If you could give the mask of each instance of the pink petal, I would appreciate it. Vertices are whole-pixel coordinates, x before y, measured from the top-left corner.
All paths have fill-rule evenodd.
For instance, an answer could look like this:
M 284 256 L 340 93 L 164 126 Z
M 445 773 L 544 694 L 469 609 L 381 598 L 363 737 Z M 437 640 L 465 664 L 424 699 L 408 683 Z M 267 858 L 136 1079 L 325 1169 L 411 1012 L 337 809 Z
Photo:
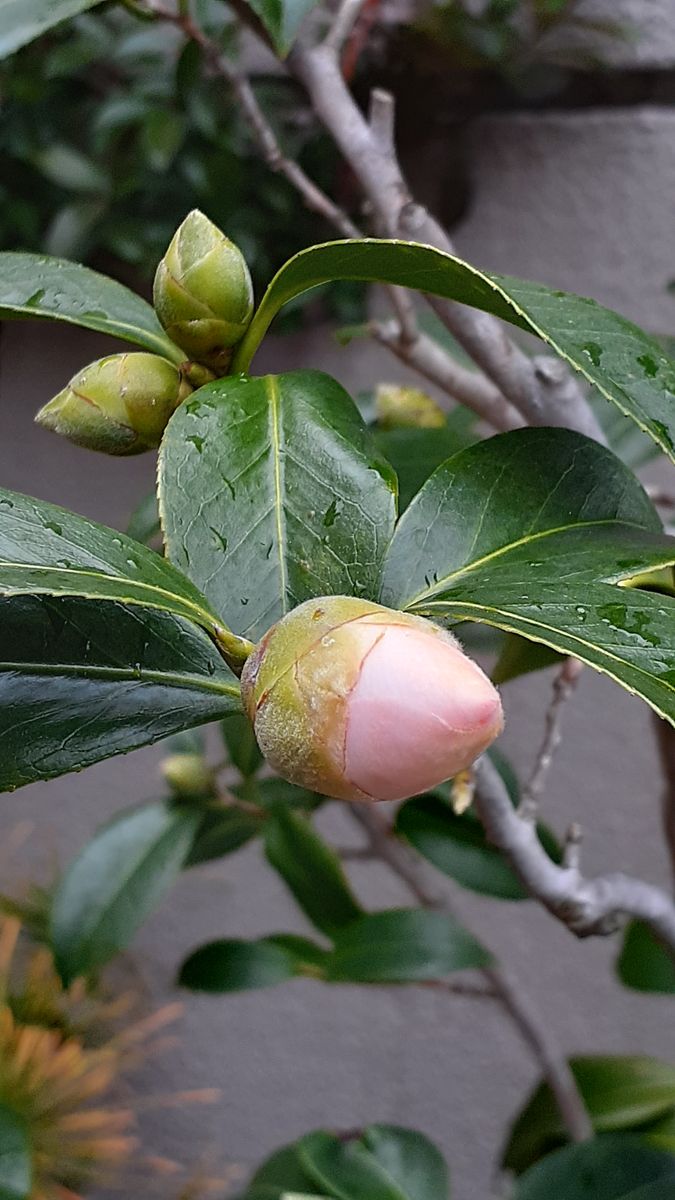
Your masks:
M 502 712 L 499 694 L 478 666 L 448 640 L 405 625 L 373 626 L 362 627 L 368 647 L 358 679 L 348 699 L 345 744 L 345 774 L 349 782 L 377 800 L 401 800 L 437 785 L 469 766 L 502 730 Z

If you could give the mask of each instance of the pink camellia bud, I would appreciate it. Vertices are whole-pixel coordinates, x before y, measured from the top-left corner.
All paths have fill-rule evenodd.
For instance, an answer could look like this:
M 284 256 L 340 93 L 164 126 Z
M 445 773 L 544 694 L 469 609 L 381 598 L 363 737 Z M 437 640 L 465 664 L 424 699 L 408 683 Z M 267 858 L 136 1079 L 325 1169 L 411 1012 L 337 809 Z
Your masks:
M 289 781 L 334 798 L 363 801 L 404 799 L 433 787 L 467 768 L 503 729 L 500 695 L 476 663 L 466 656 L 455 638 L 429 621 L 356 598 L 336 596 L 307 601 L 287 615 L 268 631 L 247 661 L 241 679 L 243 700 L 262 752 L 275 770 Z

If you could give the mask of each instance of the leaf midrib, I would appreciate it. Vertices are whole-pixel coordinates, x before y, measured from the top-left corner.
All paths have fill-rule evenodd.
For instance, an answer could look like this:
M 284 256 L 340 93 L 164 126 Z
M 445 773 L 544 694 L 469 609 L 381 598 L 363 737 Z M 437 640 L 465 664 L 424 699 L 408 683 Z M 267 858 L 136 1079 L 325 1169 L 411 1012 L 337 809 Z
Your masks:
M 286 532 L 283 503 L 283 485 L 281 461 L 281 436 L 278 381 L 276 376 L 268 375 L 265 381 L 269 402 L 271 448 L 273 459 L 273 481 L 274 499 L 273 503 L 275 518 L 277 549 L 279 564 L 280 588 L 282 609 L 284 613 L 288 611 L 288 585 L 286 559 Z
M 66 676 L 88 680 L 100 679 L 104 681 L 135 682 L 140 684 L 151 683 L 212 692 L 219 695 L 239 696 L 239 688 L 234 684 L 220 684 L 214 680 L 188 675 L 184 676 L 176 672 L 162 672 L 158 670 L 143 670 L 141 674 L 129 668 L 92 667 L 75 664 L 52 664 L 3 661 L 0 665 L 0 678 L 3 673 L 12 672 L 19 674 L 56 677 Z
M 143 593 L 153 593 L 174 602 L 169 609 L 158 601 L 146 600 L 136 600 L 131 596 L 124 596 L 128 602 L 155 608 L 165 611 L 175 612 L 179 606 L 183 616 L 186 609 L 198 616 L 199 622 L 211 631 L 216 624 L 220 624 L 212 614 L 190 599 L 143 580 L 133 580 L 128 577 L 119 575 L 110 575 L 102 571 L 17 562 L 0 559 L 0 569 L 5 568 L 39 572 L 44 574 L 71 575 L 102 580 L 110 580 L 120 585 L 122 590 L 137 589 Z M 0 594 L 10 595 L 25 594 L 34 594 L 35 590 L 34 586 L 26 590 L 14 587 L 4 588 L 0 575 Z M 56 596 L 66 594 L 61 591 L 57 592 L 48 592 Z M 87 598 L 87 593 L 73 593 L 73 595 L 83 595 Z M 92 595 L 88 598 L 97 599 L 99 595 Z
M 471 562 L 466 564 L 434 582 L 433 586 L 406 600 L 405 607 L 407 608 L 434 597 L 451 583 L 468 575 L 490 562 L 506 555 L 520 547 L 556 534 L 577 530 L 614 525 L 633 530 L 647 532 L 644 527 L 635 522 L 623 521 L 616 517 L 591 521 L 577 521 L 526 535 Z

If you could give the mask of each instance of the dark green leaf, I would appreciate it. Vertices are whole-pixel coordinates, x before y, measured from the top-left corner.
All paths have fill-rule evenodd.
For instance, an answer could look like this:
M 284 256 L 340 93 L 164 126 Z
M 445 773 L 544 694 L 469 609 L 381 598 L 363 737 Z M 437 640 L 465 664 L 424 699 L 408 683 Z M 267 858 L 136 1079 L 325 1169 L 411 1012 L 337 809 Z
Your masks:
M 385 563 L 382 602 L 439 620 L 480 620 L 575 656 L 644 698 L 659 713 L 675 723 L 675 598 L 617 585 L 635 575 L 675 561 L 675 540 L 664 537 L 654 509 L 634 476 L 612 453 L 574 432 L 558 429 L 522 429 L 476 444 L 438 468 L 401 518 Z
M 271 38 L 277 51 L 283 56 L 289 49 L 304 18 L 317 4 L 319 0 L 246 0 L 251 8 L 260 19 Z
M 214 720 L 240 708 L 239 685 L 206 635 L 193 624 L 159 611 L 103 602 L 30 597 L 0 600 L 0 791 L 62 774 L 160 739 L 184 728 Z
M 515 634 L 507 634 L 497 662 L 491 673 L 491 678 L 495 684 L 500 685 L 523 675 L 544 669 L 561 661 L 562 656 L 544 644 L 529 641 L 525 638 Z
M 338 383 L 317 371 L 300 371 L 285 375 L 253 379 L 230 377 L 207 385 L 179 409 L 168 426 L 160 453 L 160 509 L 169 558 L 197 584 L 222 616 L 238 632 L 256 640 L 287 611 L 307 598 L 329 594 L 376 594 L 383 555 L 395 520 L 395 481 L 390 469 L 372 450 L 370 438 L 353 403 Z
M 363 911 L 353 896 L 338 857 L 319 836 L 306 818 L 291 809 L 278 805 L 273 809 L 265 828 L 265 850 L 271 865 L 279 872 L 300 906 L 316 927 L 330 936 L 363 915 Z
M 0 58 L 5 58 L 24 45 L 41 36 L 44 32 L 63 21 L 79 14 L 101 2 L 101 0 L 0 0 Z
M 220 624 L 196 588 L 166 560 L 127 536 L 52 504 L 0 488 L 0 595 L 8 597 L 24 594 L 80 597 L 93 600 L 104 600 L 164 610 L 202 625 L 214 633 Z
M 672 1177 L 675 1170 L 675 1157 L 650 1147 L 638 1136 L 625 1135 L 597 1138 L 591 1141 L 559 1150 L 539 1162 L 522 1176 L 515 1191 L 514 1200 L 550 1200 L 554 1197 L 566 1200 L 627 1200 L 635 1189 L 650 1182 Z
M 163 331 L 153 309 L 148 303 L 121 284 L 88 268 L 66 260 L 28 253 L 4 252 L 0 255 L 0 318 L 26 317 L 59 320 L 111 335 L 180 363 L 185 357 Z M 24 5 L 29 0 L 14 0 L 17 5 Z M 51 0 L 44 0 L 45 9 Z
M 0 1103 L 0 1200 L 28 1200 L 32 1192 L 32 1159 L 28 1132 L 24 1123 L 16 1113 L 5 1104 Z M 2 1091 L 2 1083 L 0 1079 L 0 1094 Z M 11 1096 L 6 1099 L 11 1100 Z
M 263 761 L 262 755 L 257 744 L 251 723 L 245 714 L 238 714 L 226 719 L 222 725 L 223 736 L 231 762 L 245 778 L 253 776 Z
M 528 899 L 528 894 L 508 864 L 496 848 L 489 843 L 480 822 L 470 810 L 458 816 L 449 803 L 437 795 L 430 794 L 414 798 L 400 807 L 397 817 L 397 831 L 436 867 L 465 887 L 482 894 L 509 900 Z M 538 834 L 549 852 L 558 850 L 553 834 L 541 826 Z
M 198 806 L 173 805 L 160 802 L 125 811 L 101 829 L 79 854 L 59 882 L 52 904 L 50 938 L 58 969 L 66 985 L 79 976 L 90 974 L 127 946 L 147 916 L 158 904 L 182 869 L 201 817 Z
M 178 983 L 192 990 L 219 993 L 270 987 L 300 975 L 319 975 L 318 961 L 321 957 L 321 949 L 310 942 L 287 935 L 279 935 L 279 940 L 273 937 L 251 942 L 236 940 L 215 941 L 198 949 L 182 965 Z
M 570 1064 L 596 1133 L 605 1133 L 637 1128 L 675 1108 L 675 1066 L 645 1057 L 588 1056 L 570 1060 Z M 521 1172 L 566 1138 L 557 1107 L 547 1084 L 541 1084 L 535 1091 L 516 1121 L 504 1154 L 503 1165 L 512 1171 Z
M 455 300 L 491 313 L 542 338 L 625 414 L 637 422 L 671 457 L 675 457 L 675 365 L 657 342 L 624 318 L 590 300 L 539 285 L 499 275 L 490 275 L 432 247 L 403 242 L 370 239 L 329 243 L 303 250 L 284 265 L 274 278 L 235 357 L 234 370 L 246 370 L 268 326 L 285 303 L 317 285 L 337 279 L 351 279 L 400 285 Z
M 327 963 L 327 979 L 334 982 L 401 983 L 435 979 L 457 970 L 482 967 L 490 963 L 490 956 L 477 941 L 460 926 L 444 914 L 420 909 L 395 909 L 365 915 L 345 927 L 334 937 L 334 952 Z
M 311 812 L 326 802 L 327 797 L 299 787 L 279 778 L 256 780 L 256 802 L 267 809 L 281 805 Z
M 186 868 L 222 857 L 237 850 L 262 831 L 262 820 L 249 812 L 243 812 L 235 807 L 225 808 L 218 806 L 204 810 L 192 847 L 185 861 Z
M 449 1200 L 448 1169 L 442 1157 L 430 1141 L 418 1132 L 391 1125 L 372 1125 L 357 1135 L 336 1136 L 323 1131 L 310 1132 L 298 1141 L 275 1152 L 255 1174 L 243 1200 L 287 1200 L 305 1197 L 328 1197 L 334 1200 Z
M 672 957 L 652 933 L 649 927 L 638 921 L 632 921 L 625 930 L 623 946 L 617 962 L 617 972 L 622 982 L 628 987 L 644 992 L 675 993 L 675 964 Z
M 675 1170 L 674 1173 L 670 1174 L 659 1180 L 640 1186 L 637 1190 L 629 1192 L 622 1200 L 671 1200 L 675 1194 Z
M 374 1125 L 367 1128 L 360 1137 L 344 1139 L 319 1131 L 305 1135 L 298 1144 L 300 1163 L 328 1194 L 344 1200 L 449 1200 L 449 1182 L 447 1166 L 437 1149 L 422 1134 L 396 1126 Z

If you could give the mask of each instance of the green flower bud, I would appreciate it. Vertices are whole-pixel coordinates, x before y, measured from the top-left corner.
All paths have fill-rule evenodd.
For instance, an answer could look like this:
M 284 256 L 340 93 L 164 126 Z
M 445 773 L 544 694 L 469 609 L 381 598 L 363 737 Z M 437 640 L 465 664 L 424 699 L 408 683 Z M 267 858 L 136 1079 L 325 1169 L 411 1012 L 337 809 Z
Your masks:
M 162 761 L 160 768 L 161 772 L 166 782 L 178 796 L 201 796 L 210 794 L 213 790 L 213 771 L 204 757 L 197 753 L 181 753 L 168 756 Z
M 76 444 L 112 455 L 133 455 L 158 446 L 171 414 L 192 390 L 173 363 L 151 353 L 134 352 L 114 355 L 94 362 L 75 375 L 66 388 L 40 410 L 35 418 L 38 424 L 64 436 Z
M 253 291 L 248 267 L 239 249 L 200 211 L 194 210 L 186 218 L 176 232 L 156 272 L 153 295 L 156 312 L 169 337 L 193 359 L 205 364 L 221 375 L 227 372 L 233 348 L 243 337 L 253 314 Z
M 376 389 L 375 398 L 376 414 L 378 423 L 382 429 L 408 428 L 440 428 L 446 424 L 446 416 L 438 404 L 422 390 L 416 388 L 385 384 L 381 384 Z
M 349 800 L 398 800 L 423 792 L 464 771 L 502 730 L 500 695 L 482 671 L 464 652 L 455 638 L 428 620 L 352 597 L 323 597 L 303 603 L 271 628 L 248 659 L 241 675 L 242 698 L 260 748 L 271 765 L 288 781 L 329 796 Z

